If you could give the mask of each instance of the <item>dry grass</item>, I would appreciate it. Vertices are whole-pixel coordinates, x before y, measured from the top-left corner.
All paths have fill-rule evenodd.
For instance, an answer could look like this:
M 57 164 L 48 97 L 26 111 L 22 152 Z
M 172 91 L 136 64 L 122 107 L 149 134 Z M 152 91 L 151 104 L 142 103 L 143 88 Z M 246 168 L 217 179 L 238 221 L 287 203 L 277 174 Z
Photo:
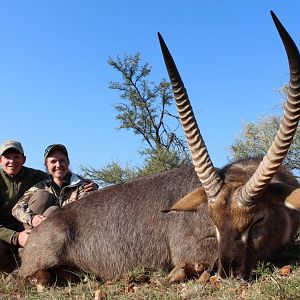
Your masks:
M 69 283 L 63 287 L 55 286 L 45 289 L 42 293 L 38 293 L 35 287 L 18 287 L 15 282 L 8 277 L 4 275 L 0 278 L 0 299 L 48 299 L 62 300 L 68 299 L 85 300 L 95 299 L 99 300 L 110 299 L 126 300 L 157 299 L 173 300 L 180 299 L 217 299 L 223 300 L 240 299 L 244 300 L 257 299 L 272 299 L 277 300 L 296 299 L 300 299 L 300 267 L 296 266 L 291 269 L 275 269 L 271 266 L 265 265 L 259 265 L 256 271 L 257 279 L 250 282 L 245 282 L 232 278 L 220 281 L 216 280 L 206 284 L 200 283 L 196 280 L 192 280 L 184 283 L 170 284 L 167 279 L 166 274 L 145 270 L 136 270 L 121 279 L 101 284 L 92 277 L 86 278 L 78 284 Z

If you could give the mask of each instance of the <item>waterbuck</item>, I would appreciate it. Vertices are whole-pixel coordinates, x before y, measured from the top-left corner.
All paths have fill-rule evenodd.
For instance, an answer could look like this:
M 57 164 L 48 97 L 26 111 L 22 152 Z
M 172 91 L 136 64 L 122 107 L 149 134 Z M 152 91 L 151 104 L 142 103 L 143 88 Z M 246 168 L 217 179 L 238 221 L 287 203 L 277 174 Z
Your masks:
M 268 259 L 272 253 L 292 240 L 299 224 L 300 191 L 298 182 L 292 174 L 281 164 L 289 148 L 298 123 L 300 112 L 300 62 L 299 53 L 294 43 L 272 11 L 271 14 L 286 49 L 290 68 L 290 80 L 288 97 L 283 118 L 277 135 L 268 152 L 263 159 L 247 159 L 230 164 L 219 170 L 215 169 L 210 159 L 205 145 L 200 134 L 183 84 L 174 62 L 161 36 L 159 37 L 166 65 L 172 84 L 180 118 L 191 150 L 194 166 L 185 166 L 178 169 L 142 178 L 123 184 L 108 187 L 88 195 L 83 199 L 57 210 L 35 229 L 31 233 L 22 255 L 22 262 L 19 275 L 24 278 L 62 266 L 72 267 L 95 274 L 104 280 L 121 275 L 134 268 L 141 266 L 168 270 L 182 262 L 191 263 L 198 262 L 213 266 L 217 261 L 218 273 L 222 276 L 233 275 L 248 278 L 258 260 Z

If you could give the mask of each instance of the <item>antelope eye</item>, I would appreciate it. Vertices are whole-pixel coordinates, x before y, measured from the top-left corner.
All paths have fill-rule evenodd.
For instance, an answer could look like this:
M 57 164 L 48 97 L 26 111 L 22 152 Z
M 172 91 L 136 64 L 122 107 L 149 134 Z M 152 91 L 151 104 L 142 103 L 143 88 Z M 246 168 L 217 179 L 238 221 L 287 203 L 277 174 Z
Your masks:
M 255 220 L 253 222 L 250 228 L 249 227 L 252 241 L 253 239 L 253 242 L 258 239 L 261 239 L 262 235 L 262 233 L 264 221 L 265 216 L 263 215 L 259 216 L 256 217 L 259 217 Z
M 261 224 L 264 219 L 264 216 L 262 216 L 260 217 L 252 223 L 252 227 L 254 225 L 258 225 L 260 222 Z

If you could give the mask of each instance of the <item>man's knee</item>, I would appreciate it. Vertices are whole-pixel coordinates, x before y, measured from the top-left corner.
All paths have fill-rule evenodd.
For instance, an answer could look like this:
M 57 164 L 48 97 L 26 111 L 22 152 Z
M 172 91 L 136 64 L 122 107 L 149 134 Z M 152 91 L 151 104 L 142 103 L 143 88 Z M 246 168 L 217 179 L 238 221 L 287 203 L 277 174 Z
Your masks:
M 30 210 L 36 214 L 43 214 L 45 210 L 47 210 L 49 207 L 54 205 L 55 203 L 55 199 L 53 195 L 45 190 L 41 189 L 43 190 L 39 190 L 35 193 L 34 194 L 29 201 L 28 206 Z

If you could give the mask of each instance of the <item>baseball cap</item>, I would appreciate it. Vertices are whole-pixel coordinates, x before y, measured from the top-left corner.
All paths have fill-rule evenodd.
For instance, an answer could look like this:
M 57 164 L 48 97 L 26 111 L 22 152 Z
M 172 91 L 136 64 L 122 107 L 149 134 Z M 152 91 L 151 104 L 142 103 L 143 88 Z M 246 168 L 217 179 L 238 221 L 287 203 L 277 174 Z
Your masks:
M 24 151 L 22 146 L 20 142 L 12 140 L 10 140 L 3 142 L 0 146 L 0 156 L 3 155 L 4 152 L 9 149 L 14 149 L 21 153 L 22 154 L 24 154 Z
M 52 152 L 55 150 L 60 151 L 65 154 L 68 159 L 68 152 L 65 146 L 61 144 L 52 144 L 48 146 L 45 150 L 44 155 L 44 159 L 46 159 L 50 154 Z

